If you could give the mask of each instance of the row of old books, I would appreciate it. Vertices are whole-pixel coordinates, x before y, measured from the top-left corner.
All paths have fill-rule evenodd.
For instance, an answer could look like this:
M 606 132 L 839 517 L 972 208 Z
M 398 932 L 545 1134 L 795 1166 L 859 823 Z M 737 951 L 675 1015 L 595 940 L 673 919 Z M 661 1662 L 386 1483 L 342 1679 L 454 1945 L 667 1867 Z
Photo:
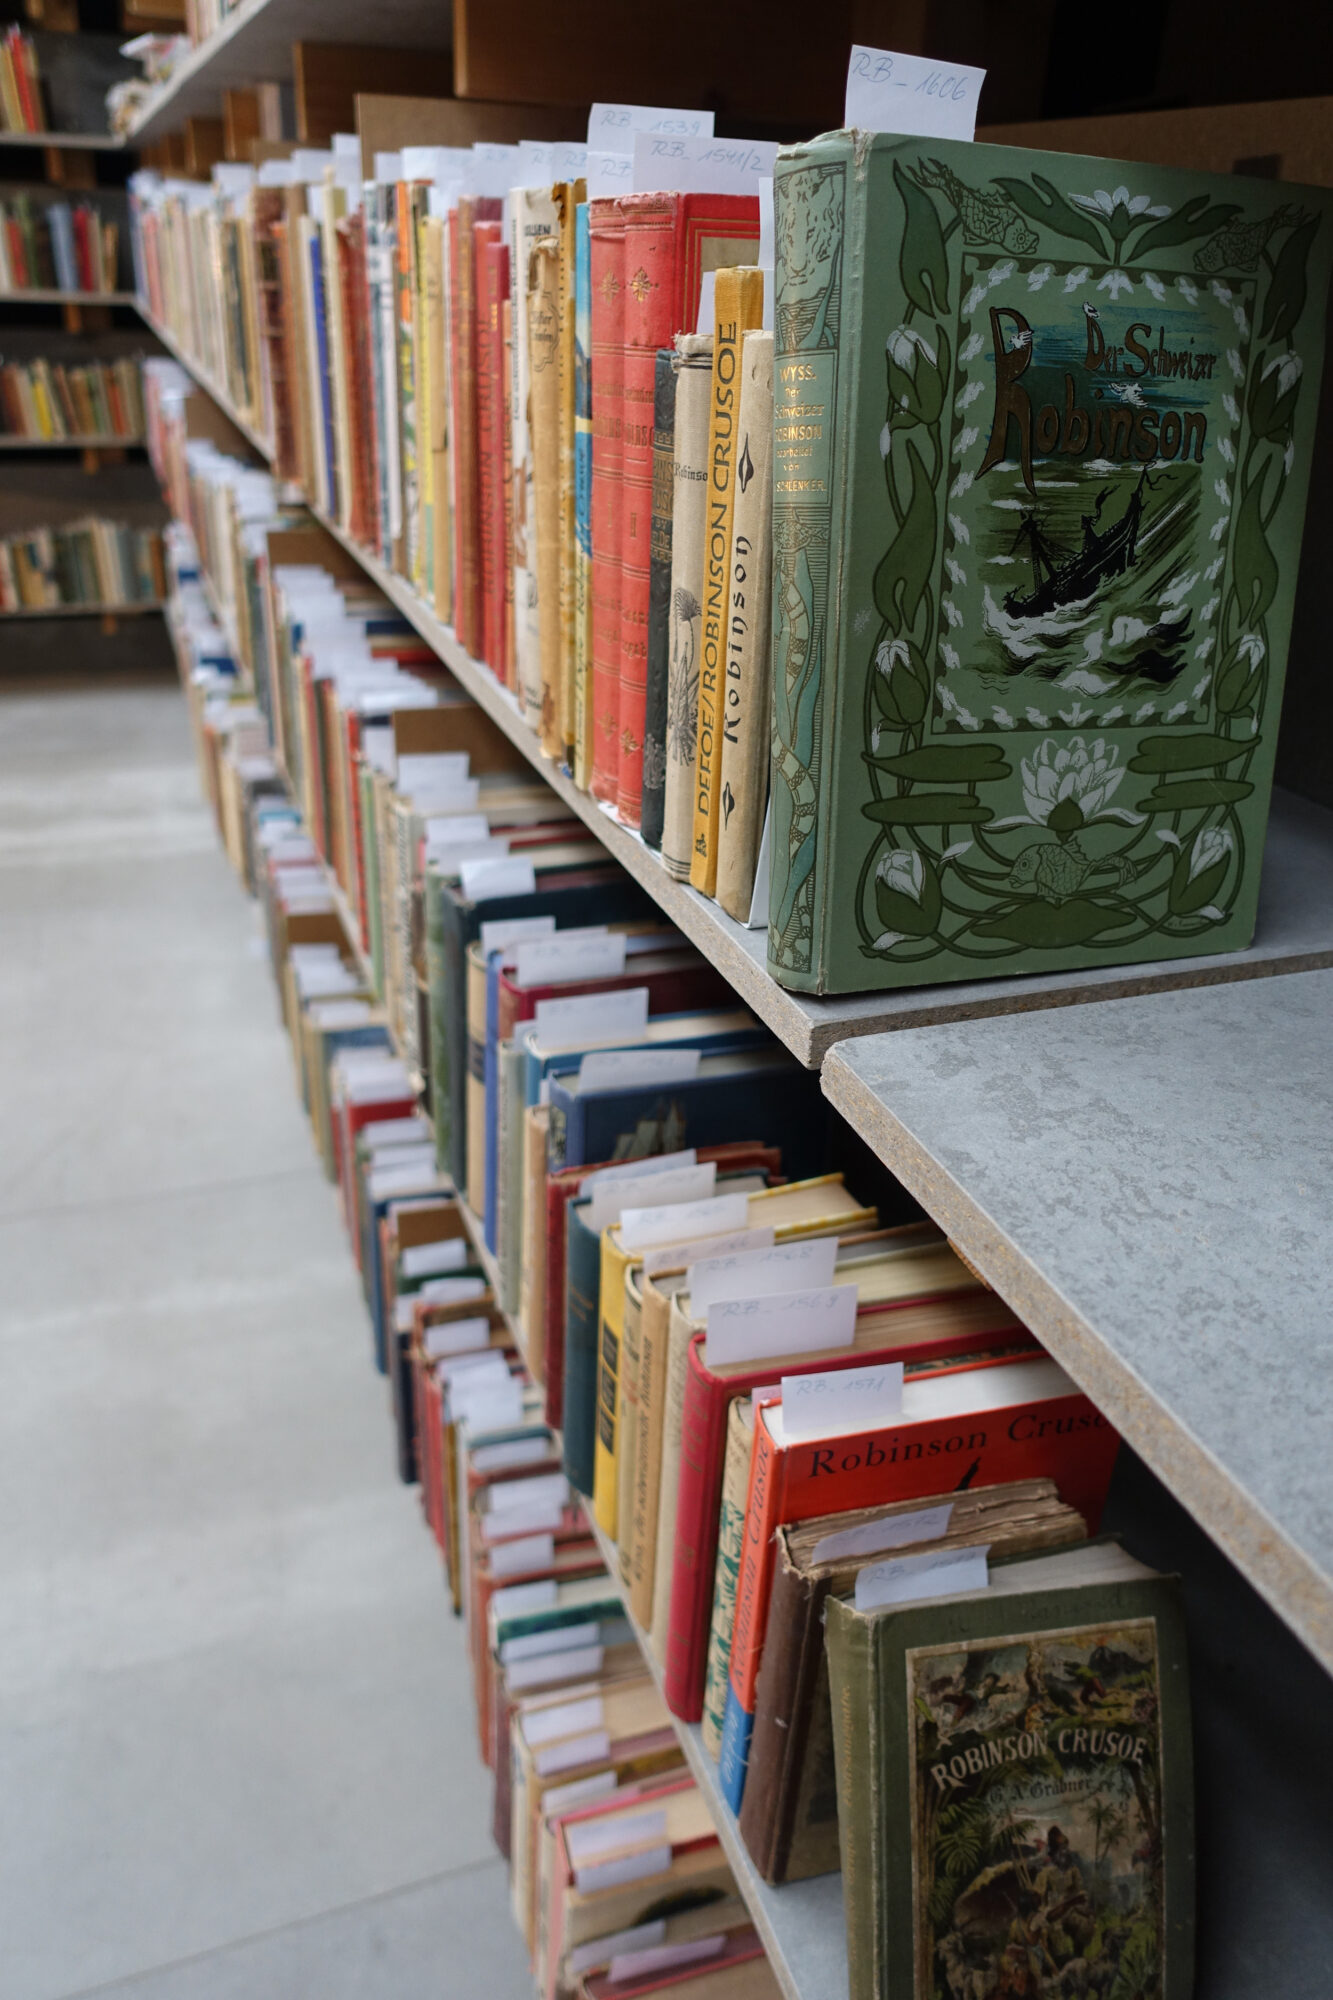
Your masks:
M 758 268 L 759 198 L 654 191 L 586 200 L 577 148 L 407 148 L 363 166 L 354 143 L 220 175 L 212 189 L 141 177 L 135 199 L 140 286 L 151 307 L 271 438 L 277 471 L 403 578 L 513 692 L 546 751 L 697 886 L 747 916 L 767 796 L 769 969 L 787 987 L 837 992 L 1184 956 L 1244 946 L 1251 936 L 1308 472 L 1328 270 L 1328 199 L 1322 191 L 980 144 L 836 133 L 777 155 L 773 270 Z
M 47 129 L 48 122 L 44 105 L 39 62 L 33 38 L 12 22 L 0 40 L 0 132 L 38 133 Z
M 58 608 L 64 606 L 112 607 L 161 602 L 167 593 L 161 531 L 104 518 L 91 517 L 62 527 L 42 527 L 0 539 L 0 612 Z
M 143 441 L 145 425 L 139 360 L 130 356 L 111 361 L 75 364 L 44 360 L 0 362 L 0 435 L 44 441 L 114 437 L 130 442 Z
M 217 632 L 196 602 L 187 675 L 217 813 L 236 863 L 260 897 L 302 1096 L 349 1229 L 406 1477 L 415 1480 L 469 1639 L 481 1746 L 496 1775 L 496 1829 L 543 1994 L 651 1991 L 665 1969 L 710 1997 L 772 1990 L 706 1798 L 683 1768 L 674 1722 L 697 1721 L 756 1871 L 776 1884 L 842 1867 L 854 1998 L 967 1991 L 1171 1988 L 1189 1982 L 1191 1829 L 1187 1682 L 1176 1589 L 1097 1531 L 1117 1443 L 1101 1416 L 928 1221 L 889 1226 L 847 1181 L 818 1093 L 603 854 L 515 764 L 508 741 L 413 650 L 414 634 L 361 580 L 277 558 L 291 547 L 281 526 L 255 564 L 265 696 L 204 657 Z
M 119 290 L 119 225 L 90 201 L 37 201 L 19 192 L 0 202 L 0 293 L 8 295 L 32 290 L 101 293 Z

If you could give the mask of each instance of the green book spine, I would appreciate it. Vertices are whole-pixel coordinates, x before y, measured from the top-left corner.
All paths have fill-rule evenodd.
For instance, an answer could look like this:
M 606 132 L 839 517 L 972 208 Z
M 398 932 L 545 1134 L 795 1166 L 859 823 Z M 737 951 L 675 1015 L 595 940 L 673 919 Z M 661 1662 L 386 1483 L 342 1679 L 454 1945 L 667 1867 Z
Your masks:
M 499 1264 L 498 1300 L 503 1311 L 512 1314 L 517 1310 L 521 1275 L 522 1250 L 524 1149 L 523 1144 L 525 1053 L 513 1040 L 500 1046 L 498 1053 L 497 1251 Z
M 1321 373 L 1331 225 L 1328 191 L 1001 147 L 844 132 L 783 153 L 776 175 L 773 742 L 769 970 L 786 987 L 831 993 L 1174 958 L 1243 948 L 1252 938 Z
M 832 1692 L 834 1758 L 839 1806 L 839 1835 L 848 1954 L 848 1989 L 850 2000 L 879 2000 L 885 1990 L 881 1976 L 881 1953 L 877 1927 L 884 1901 L 877 1892 L 879 1877 L 874 1794 L 880 1762 L 878 1739 L 882 1724 L 877 1704 L 870 1624 L 867 1620 L 830 1619 L 825 1630 Z

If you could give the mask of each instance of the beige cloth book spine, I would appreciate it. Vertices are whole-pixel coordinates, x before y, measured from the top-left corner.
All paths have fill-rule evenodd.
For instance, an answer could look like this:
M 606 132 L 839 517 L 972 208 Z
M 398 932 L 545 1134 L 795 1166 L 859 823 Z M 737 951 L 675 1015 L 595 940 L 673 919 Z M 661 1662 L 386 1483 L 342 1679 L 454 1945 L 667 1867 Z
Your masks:
M 510 198 L 511 244 L 511 295 L 514 319 L 511 385 L 514 647 L 516 689 L 526 722 L 535 730 L 540 724 L 543 680 L 535 468 L 533 453 L 533 343 L 530 319 L 534 296 L 531 282 L 534 253 L 540 244 L 555 244 L 556 208 L 549 188 L 515 188 Z
M 663 1665 L 669 1625 L 674 1571 L 675 1532 L 678 1509 L 680 1460 L 689 1344 L 697 1325 L 672 1297 L 670 1306 L 662 1412 L 658 1510 L 650 1642 L 654 1658 Z
M 730 591 L 732 533 L 738 452 L 741 339 L 746 329 L 762 325 L 764 276 L 759 269 L 747 267 L 719 271 L 716 276 L 714 341 L 708 458 L 707 508 L 702 579 L 702 630 L 690 885 L 711 897 L 716 889 L 720 783 L 720 727 Z
M 773 333 L 749 330 L 742 343 L 739 437 L 731 563 L 731 599 L 728 616 L 721 718 L 721 750 L 716 897 L 725 912 L 742 923 L 748 919 L 766 802 L 771 739 L 771 697 L 770 682 L 772 553 Z
M 632 1614 L 642 1628 L 650 1628 L 653 1616 L 669 1327 L 672 1293 L 685 1284 L 685 1272 L 642 1278 L 641 1293 L 639 1374 L 636 1398 L 637 1438 L 634 1450 L 634 1481 L 630 1518 L 628 1587 Z
M 535 576 L 539 639 L 538 727 L 544 753 L 558 758 L 562 748 L 557 726 L 561 664 L 562 630 L 561 496 L 560 315 L 559 311 L 560 243 L 553 235 L 535 243 L 528 265 L 527 333 L 529 349 L 530 439 L 535 527 Z
M 669 874 L 679 880 L 689 879 L 693 828 L 702 612 L 701 601 L 708 494 L 707 461 L 712 381 L 712 336 L 680 335 L 675 342 L 678 368 L 673 475 L 672 559 L 668 647 L 668 691 L 662 860 Z
M 641 1334 L 644 1274 L 642 1264 L 629 1265 L 624 1274 L 624 1299 L 619 1362 L 615 1468 L 617 1494 L 616 1513 L 620 1579 L 627 1586 L 630 1580 L 633 1536 L 633 1501 L 639 1441 L 638 1415 L 641 1357 Z
M 575 344 L 575 211 L 586 198 L 586 182 L 580 179 L 559 184 L 551 191 L 557 214 L 559 250 L 559 324 L 558 337 L 560 458 L 559 479 L 561 644 L 555 727 L 562 758 L 572 750 L 577 640 L 574 436 L 576 389 Z

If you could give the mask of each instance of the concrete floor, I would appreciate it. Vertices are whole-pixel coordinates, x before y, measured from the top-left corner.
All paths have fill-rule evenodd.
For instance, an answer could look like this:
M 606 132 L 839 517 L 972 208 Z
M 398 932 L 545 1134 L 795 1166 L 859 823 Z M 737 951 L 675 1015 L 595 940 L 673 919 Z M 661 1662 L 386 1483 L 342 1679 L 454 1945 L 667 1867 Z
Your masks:
M 528 2000 L 532 1985 L 507 1909 L 506 1874 L 489 1840 L 490 1786 L 477 1758 L 461 1632 L 448 1614 L 436 1551 L 394 1470 L 384 1399 L 332 1193 L 317 1171 L 252 912 L 221 853 L 199 795 L 180 693 L 166 682 L 35 694 L 30 681 L 0 699 L 0 2000 L 64 2000 L 103 1991 L 141 2000 Z

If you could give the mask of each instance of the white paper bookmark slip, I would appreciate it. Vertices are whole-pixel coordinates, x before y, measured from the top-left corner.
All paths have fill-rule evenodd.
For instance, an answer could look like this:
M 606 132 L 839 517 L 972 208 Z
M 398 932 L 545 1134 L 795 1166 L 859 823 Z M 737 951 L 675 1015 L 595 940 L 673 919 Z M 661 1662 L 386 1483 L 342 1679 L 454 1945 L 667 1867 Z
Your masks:
M 855 1609 L 863 1611 L 989 1589 L 988 1545 L 915 1556 L 902 1556 L 883 1564 L 869 1566 L 858 1573 L 855 1591 Z
M 854 45 L 850 55 L 845 103 L 845 126 L 866 131 L 970 141 L 974 138 L 978 104 L 986 70 L 964 65 L 943 63 L 929 58 Z
M 901 1416 L 904 1369 L 902 1363 L 885 1363 L 862 1368 L 817 1372 L 782 1378 L 782 1428 L 784 1439 L 793 1441 L 882 1428 Z
M 705 1361 L 709 1368 L 832 1350 L 852 1344 L 858 1294 L 856 1285 L 842 1285 L 799 1292 L 719 1301 L 707 1309 Z

